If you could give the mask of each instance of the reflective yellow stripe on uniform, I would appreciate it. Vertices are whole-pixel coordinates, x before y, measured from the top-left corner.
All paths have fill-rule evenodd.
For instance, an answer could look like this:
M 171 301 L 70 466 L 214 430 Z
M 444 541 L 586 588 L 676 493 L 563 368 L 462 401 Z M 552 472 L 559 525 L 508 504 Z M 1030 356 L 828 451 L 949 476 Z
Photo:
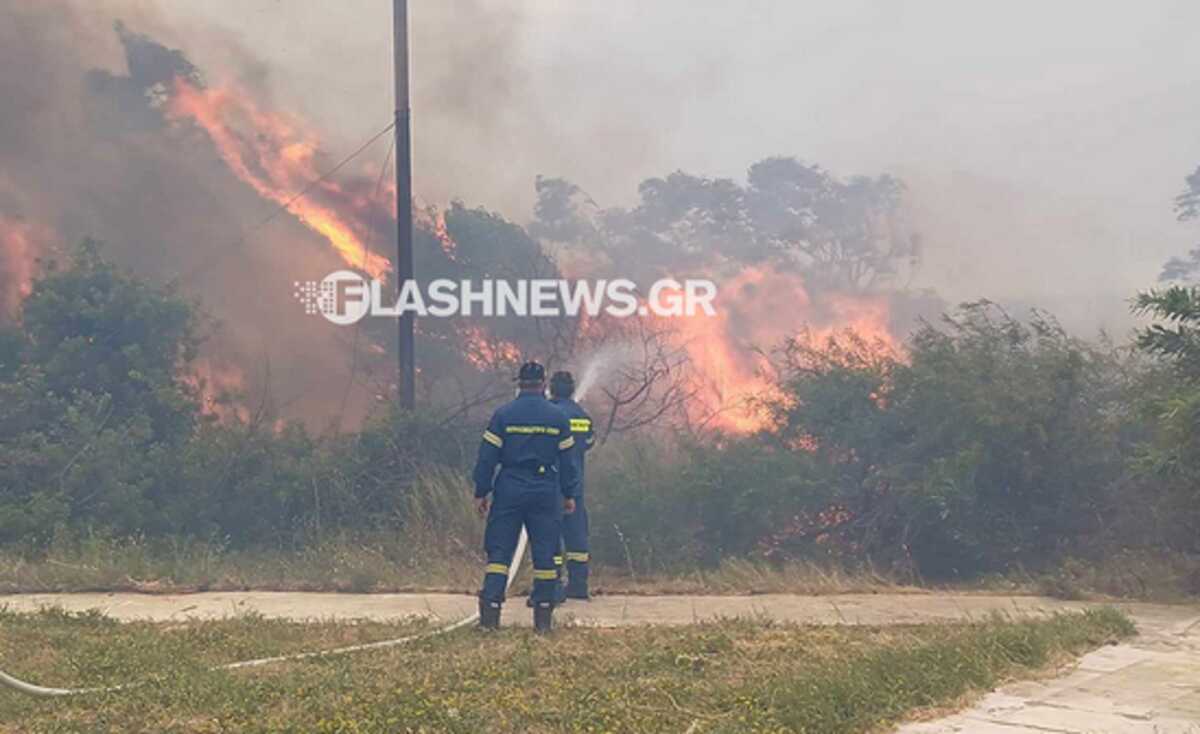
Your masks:
M 485 430 L 483 434 L 483 440 L 499 448 L 503 446 L 503 439 L 499 436 L 489 430 Z
M 553 560 L 556 566 L 560 566 L 564 564 L 564 557 L 561 555 L 556 555 Z
M 568 436 L 559 442 L 558 445 L 559 450 L 562 451 L 572 448 L 575 444 L 574 437 L 572 436 Z
M 583 433 L 591 430 L 592 424 L 591 419 L 583 419 L 575 418 L 570 420 L 570 431 Z
M 535 569 L 533 573 L 533 578 L 536 580 L 557 580 L 557 571 L 553 569 L 547 570 Z
M 500 563 L 489 563 L 486 567 L 485 572 L 488 574 L 498 574 L 507 575 L 509 569 L 507 565 Z
M 590 555 L 586 552 L 566 552 L 566 560 L 568 561 L 586 563 L 589 561 Z
M 560 431 L 558 428 L 551 426 L 529 425 L 511 425 L 505 427 L 506 433 L 525 434 L 532 434 L 559 435 Z

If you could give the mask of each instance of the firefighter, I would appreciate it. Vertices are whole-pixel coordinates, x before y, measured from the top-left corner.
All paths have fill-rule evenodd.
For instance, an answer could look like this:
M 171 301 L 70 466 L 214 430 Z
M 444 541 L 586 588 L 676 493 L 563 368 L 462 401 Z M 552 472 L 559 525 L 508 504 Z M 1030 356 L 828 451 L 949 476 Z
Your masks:
M 564 516 L 562 536 L 568 581 L 564 592 L 567 599 L 589 600 L 588 572 L 589 566 L 588 518 L 584 496 L 585 455 L 592 447 L 595 441 L 591 418 L 573 398 L 576 385 L 571 372 L 561 371 L 555 373 L 550 380 L 550 398 L 567 416 L 575 444 L 572 450 L 575 454 L 579 475 L 579 488 L 576 499 L 574 513 Z
M 555 590 L 558 584 L 554 559 L 561 535 L 561 518 L 574 512 L 579 485 L 579 474 L 573 449 L 575 440 L 567 416 L 545 398 L 545 368 L 537 362 L 526 362 L 518 372 L 519 393 L 516 399 L 496 410 L 484 432 L 474 473 L 476 505 L 480 514 L 488 516 L 485 537 L 487 564 L 480 596 L 480 626 L 485 629 L 498 629 L 508 574 L 522 525 L 528 533 L 534 569 L 533 603 L 535 629 L 543 634 L 551 629 Z

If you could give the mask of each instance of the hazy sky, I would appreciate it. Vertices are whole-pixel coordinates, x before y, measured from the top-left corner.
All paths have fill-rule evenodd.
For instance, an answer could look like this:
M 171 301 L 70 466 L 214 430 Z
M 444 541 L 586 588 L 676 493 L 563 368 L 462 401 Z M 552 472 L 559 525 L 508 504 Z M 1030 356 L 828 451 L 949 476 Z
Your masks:
M 500 210 L 516 220 L 528 218 L 536 173 L 571 177 L 603 204 L 628 204 L 640 179 L 678 169 L 740 178 L 749 164 L 767 155 L 795 155 L 844 175 L 892 172 L 907 181 L 928 257 L 917 284 L 934 286 L 949 298 L 1004 298 L 1047 306 L 1073 326 L 1125 328 L 1125 298 L 1152 282 L 1163 260 L 1200 242 L 1200 227 L 1175 222 L 1171 202 L 1200 161 L 1200 80 L 1195 61 L 1200 39 L 1200 4 L 1192 2 L 1022 2 L 857 0 L 716 2 L 691 0 L 413 0 L 416 190 L 432 202 L 452 196 Z M 390 2 L 379 0 L 135 0 L 158 11 L 183 45 L 209 23 L 239 37 L 262 57 L 280 101 L 326 130 L 331 150 L 343 151 L 387 123 L 391 111 Z M 221 68 L 220 45 L 197 43 L 189 52 L 202 67 Z

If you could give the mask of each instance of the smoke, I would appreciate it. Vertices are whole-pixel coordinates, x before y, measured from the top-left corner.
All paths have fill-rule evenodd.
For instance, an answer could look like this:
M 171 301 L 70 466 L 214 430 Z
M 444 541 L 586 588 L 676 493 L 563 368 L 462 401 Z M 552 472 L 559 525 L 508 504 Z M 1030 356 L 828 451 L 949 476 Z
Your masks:
M 1153 81 L 1145 118 L 1106 115 L 1111 85 L 1078 85 L 1061 57 L 1091 36 L 1055 32 L 1075 21 L 1062 11 L 1030 40 L 1030 67 L 1009 62 L 1009 40 L 953 7 L 883 13 L 867 3 L 799 10 L 783 2 L 745 10 L 620 1 L 593 5 L 482 0 L 412 3 L 415 184 L 421 199 L 482 201 L 514 218 L 531 210 L 534 174 L 566 175 L 601 204 L 632 207 L 599 212 L 629 246 L 623 251 L 587 242 L 560 251 L 571 274 L 660 267 L 732 284 L 721 321 L 683 326 L 697 360 L 709 359 L 721 395 L 755 382 L 753 355 L 805 323 L 824 331 L 850 323 L 903 336 L 913 323 L 945 306 L 926 287 L 957 301 L 986 297 L 1012 305 L 1046 306 L 1080 329 L 1123 322 L 1128 294 L 1150 280 L 1173 250 L 1169 194 L 1200 156 L 1150 139 L 1189 125 L 1183 95 L 1166 95 L 1171 76 Z M 241 364 L 251 401 L 268 396 L 294 416 L 325 417 L 338 412 L 356 340 L 349 332 L 299 315 L 290 286 L 342 266 L 346 256 L 390 241 L 388 216 L 371 197 L 387 143 L 347 169 L 334 188 L 313 193 L 315 209 L 242 236 L 282 199 L 392 118 L 390 5 L 373 0 L 282 4 L 268 0 L 91 0 L 0 0 L 0 255 L 0 308 L 11 309 L 40 256 L 89 236 L 106 240 L 118 261 L 161 283 L 175 278 L 222 323 L 205 356 L 217 374 Z M 730 265 L 742 241 L 736 232 L 710 248 L 718 255 L 703 261 L 658 251 L 658 239 L 639 240 L 638 180 L 679 168 L 736 179 L 753 159 L 794 151 L 841 172 L 893 170 L 907 184 L 906 205 L 925 262 L 887 298 L 846 299 L 808 272 L 772 273 L 769 289 L 745 283 L 745 263 Z M 286 151 L 245 125 L 220 149 L 199 113 L 171 96 L 176 78 L 191 79 L 192 101 L 212 107 L 227 89 L 241 94 L 226 107 L 237 118 L 310 121 L 280 138 L 304 143 Z M 1096 13 L 1100 33 L 1133 40 L 1116 51 L 1131 69 L 1152 30 L 1128 25 L 1137 12 Z M 370 373 L 382 360 L 364 360 L 350 411 L 360 413 L 391 379 Z M 353 212 L 352 244 L 341 256 L 329 245 L 347 232 L 319 225 L 323 209 Z M 589 389 L 621 366 L 617 356 L 594 354 Z M 1141 137 L 1119 139 L 1099 123 L 1117 118 Z M 1002 43 L 1004 54 L 980 59 L 964 52 L 991 43 Z M 727 185 L 718 177 L 701 182 L 700 197 Z M 1051 95 L 1026 87 L 1046 71 Z M 961 32 L 932 39 L 928 30 L 941 24 Z M 305 164 L 279 174 L 279 157 Z M 1130 186 L 1125 170 L 1155 184 Z M 893 46 L 910 52 L 879 61 Z M 708 244 L 692 236 L 683 250 Z M 1005 12 L 988 22 L 1015 23 Z
M 536 0 L 447 0 L 411 3 L 417 190 L 430 202 L 458 196 L 514 215 L 529 212 L 533 175 L 567 176 L 604 204 L 629 205 L 640 179 L 678 169 L 718 176 L 740 176 L 748 162 L 775 154 L 795 154 L 842 172 L 894 172 L 909 184 L 929 256 L 919 284 L 946 291 L 952 301 L 981 297 L 1047 306 L 1081 329 L 1125 324 L 1129 293 L 1152 282 L 1163 261 L 1194 246 L 1196 230 L 1175 223 L 1170 201 L 1200 159 L 1200 141 L 1193 132 L 1200 96 L 1189 94 L 1196 9 L 1175 3 L 1101 4 L 1065 0 L 1050 7 L 1029 2 L 979 11 L 947 0 L 884 7 L 872 2 L 739 4 L 660 2 L 553 3 Z M 272 0 L 145 1 L 190 35 L 185 41 L 153 31 L 169 45 L 184 46 L 200 66 L 253 79 L 335 136 L 332 145 L 342 150 L 391 114 L 390 7 L 379 0 L 280 3 Z M 232 29 L 271 66 L 250 63 L 200 30 L 215 25 Z
M 1135 292 L 1152 284 L 1168 253 L 1172 226 L 1168 197 L 1163 195 L 1161 222 L 1152 227 L 1133 225 L 1128 212 L 1114 213 L 1099 202 L 1082 201 L 1045 187 L 1019 186 L 1003 178 L 962 171 L 940 175 L 914 169 L 902 174 L 910 190 L 910 214 L 922 236 L 924 259 L 916 283 L 934 288 L 951 303 L 987 298 L 996 301 L 1018 316 L 1035 307 L 1052 312 L 1067 328 L 1089 336 L 1101 327 L 1119 334 L 1134 323 L 1128 300 Z
M 176 41 L 167 21 L 126 3 L 47 3 L 33 8 L 0 0 L 0 17 L 8 18 L 0 83 L 20 104 L 5 117 L 0 142 L 0 163 L 18 184 L 8 216 L 41 223 L 65 244 L 90 236 L 110 242 L 110 254 L 142 276 L 160 282 L 179 278 L 186 292 L 203 300 L 220 324 L 205 353 L 200 382 L 229 388 L 242 379 L 250 405 L 269 400 L 289 415 L 321 420 L 338 413 L 350 374 L 380 361 L 352 359 L 357 337 L 316 319 L 304 319 L 292 296 L 292 283 L 318 277 L 349 262 L 377 275 L 388 266 L 370 247 L 389 240 L 389 215 L 375 190 L 378 173 L 355 167 L 313 190 L 268 228 L 254 226 L 333 164 L 328 136 L 276 98 L 290 95 L 234 34 L 187 25 L 187 38 Z M 633 247 L 625 256 L 614 250 L 609 265 L 665 275 L 723 270 L 729 288 L 720 320 L 694 319 L 674 329 L 717 404 L 744 399 L 762 386 L 756 354 L 814 321 L 822 328 L 853 324 L 882 330 L 888 310 L 849 295 L 810 304 L 812 285 L 796 273 L 770 275 L 744 266 L 754 258 L 750 232 L 713 230 L 701 213 L 673 227 L 656 203 L 678 200 L 682 213 L 711 206 L 719 222 L 726 206 L 745 206 L 733 183 L 677 175 L 649 182 L 639 209 L 616 216 L 611 245 Z M 451 6 L 421 6 L 415 58 L 437 60 L 416 76 L 418 104 L 434 125 L 418 130 L 423 155 L 439 157 L 434 176 L 418 176 L 418 191 L 438 199 L 460 194 L 478 180 L 492 188 L 529 189 L 524 170 L 508 164 L 522 149 L 544 149 L 550 125 L 511 101 L 529 95 L 518 52 L 527 18 L 502 4 L 473 0 Z M 775 196 L 828 177 L 818 170 L 775 159 L 757 169 L 758 202 L 772 207 Z M 580 393 L 647 356 L 630 346 L 608 348 L 590 356 Z M 843 183 L 827 182 L 845 196 L 851 218 L 891 186 L 886 180 Z M 476 367 L 511 361 L 509 349 L 491 349 L 483 331 L 467 344 Z M 357 145 L 364 133 L 363 120 L 386 120 L 389 95 L 381 94 L 357 116 L 357 132 L 332 136 Z M 620 157 L 639 147 L 628 137 L 613 152 L 614 173 L 632 184 L 634 166 Z M 386 393 L 386 381 L 375 390 L 357 389 L 352 413 L 361 414 L 374 393 Z M 56 81 L 49 89 L 21 68 L 30 58 Z M 648 248 L 638 244 L 646 225 L 658 229 Z M 663 249 L 658 244 L 694 227 L 700 229 Z M 338 67 L 337 73 L 353 79 L 355 69 Z M 130 21 L 111 24 L 125 10 Z
M 142 277 L 161 283 L 179 278 L 184 293 L 200 300 L 216 324 L 205 355 L 212 364 L 247 365 L 244 392 L 250 404 L 269 403 L 287 415 L 324 420 L 335 413 L 347 380 L 350 335 L 339 333 L 330 324 L 302 317 L 293 296 L 293 283 L 338 269 L 341 261 L 321 237 L 292 217 L 281 217 L 269 227 L 252 230 L 272 205 L 232 174 L 210 140 L 190 126 L 171 122 L 162 109 L 174 78 L 203 81 L 203 74 L 182 54 L 139 32 L 145 30 L 171 36 L 140 4 L 0 1 L 0 198 L 0 221 L 25 223 L 24 243 L 32 231 L 67 247 L 89 237 L 105 241 L 107 254 Z M 28 253 L 18 253 L 10 243 L 0 261 L 0 296 L 19 288 L 11 262 L 28 262 Z M 351 397 L 349 413 L 361 415 L 371 397 L 360 389 Z M 229 58 L 249 58 L 244 50 Z M 246 77 L 256 77 L 251 64 Z
M 681 90 L 701 91 L 720 80 L 725 58 L 715 49 L 707 47 L 703 73 L 682 81 L 677 74 L 662 75 L 613 48 L 580 37 L 579 3 L 497 0 L 440 0 L 436 2 L 410 2 L 414 160 L 414 182 L 417 193 L 426 203 L 460 199 L 485 205 L 514 217 L 529 212 L 534 201 L 533 180 L 538 173 L 573 176 L 589 168 L 585 183 L 606 200 L 629 196 L 630 183 L 678 164 L 662 157 L 663 141 L 672 139 L 671 123 L 687 121 L 684 112 L 643 114 L 653 103 Z M 389 120 L 392 114 L 392 44 L 391 3 L 377 0 L 345 0 L 337 3 L 293 2 L 284 14 L 275 0 L 206 0 L 202 4 L 157 1 L 176 27 L 219 27 L 239 36 L 273 64 L 263 81 L 284 107 L 314 121 L 338 146 L 352 145 L 366 133 L 364 120 Z M 227 65 L 223 45 L 187 43 L 195 62 L 212 71 Z M 601 4 L 589 12 L 605 17 Z M 602 175 L 597 175 L 595 162 L 602 161 Z M 566 45 L 568 53 L 547 46 Z

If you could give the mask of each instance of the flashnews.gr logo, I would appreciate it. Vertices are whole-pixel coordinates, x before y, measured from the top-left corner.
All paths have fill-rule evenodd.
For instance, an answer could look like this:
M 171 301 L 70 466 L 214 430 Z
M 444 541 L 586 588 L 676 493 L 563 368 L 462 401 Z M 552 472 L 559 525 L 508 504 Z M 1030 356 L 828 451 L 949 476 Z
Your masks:
M 295 294 L 309 316 L 319 314 L 338 326 L 355 324 L 367 315 L 397 317 L 409 314 L 422 317 L 483 316 L 533 316 L 537 317 L 610 315 L 614 317 L 645 316 L 671 317 L 715 314 L 713 302 L 717 294 L 716 284 L 709 280 L 688 280 L 662 279 L 652 284 L 643 299 L 635 282 L 626 279 L 583 281 L 540 279 L 508 281 L 498 280 L 479 281 L 439 279 L 429 282 L 424 292 L 416 281 L 405 282 L 392 306 L 385 305 L 382 281 L 366 279 L 353 271 L 333 272 L 320 281 L 294 282 Z
M 341 325 L 350 325 L 356 323 L 367 315 L 370 310 L 369 290 L 366 281 L 356 273 L 349 271 L 337 271 L 330 274 L 321 281 L 295 282 L 295 296 L 303 304 L 306 314 L 313 315 L 319 313 L 334 324 Z

